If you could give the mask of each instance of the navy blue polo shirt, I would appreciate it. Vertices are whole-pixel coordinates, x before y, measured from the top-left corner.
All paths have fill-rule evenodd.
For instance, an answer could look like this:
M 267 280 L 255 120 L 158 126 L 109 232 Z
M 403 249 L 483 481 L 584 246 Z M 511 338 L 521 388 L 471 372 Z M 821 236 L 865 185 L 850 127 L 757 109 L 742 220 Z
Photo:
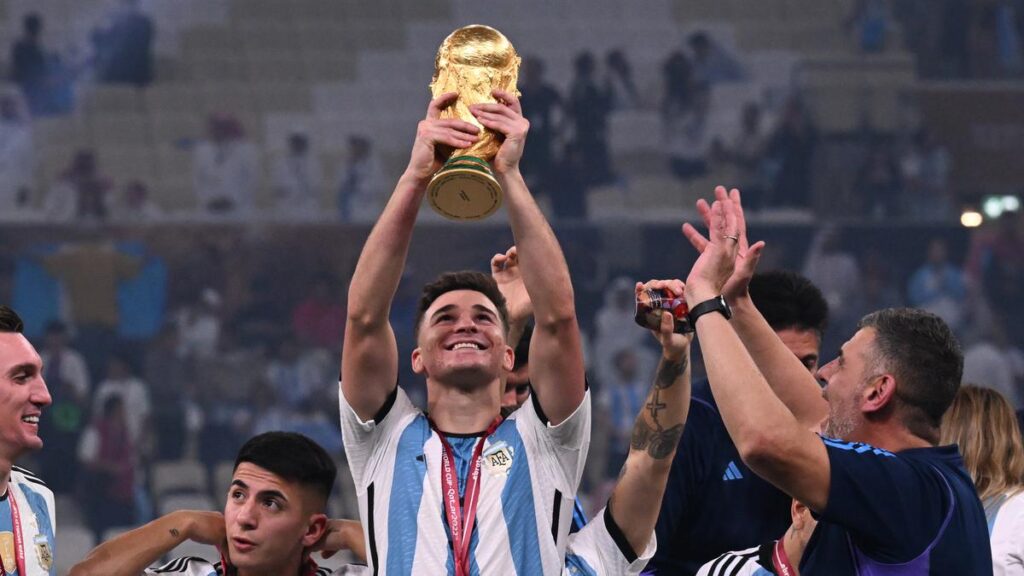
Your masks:
M 781 537 L 791 523 L 790 497 L 753 473 L 742 461 L 727 431 L 705 380 L 694 384 L 687 421 L 671 469 L 656 529 L 658 549 L 647 569 L 647 573 L 693 576 L 702 565 L 726 552 L 753 547 Z
M 973 484 L 964 468 L 957 446 L 913 449 L 893 453 L 866 445 L 823 438 L 830 462 L 831 480 L 828 503 L 809 542 L 800 565 L 800 574 L 837 576 L 854 575 L 986 576 L 992 574 L 992 560 L 985 516 Z

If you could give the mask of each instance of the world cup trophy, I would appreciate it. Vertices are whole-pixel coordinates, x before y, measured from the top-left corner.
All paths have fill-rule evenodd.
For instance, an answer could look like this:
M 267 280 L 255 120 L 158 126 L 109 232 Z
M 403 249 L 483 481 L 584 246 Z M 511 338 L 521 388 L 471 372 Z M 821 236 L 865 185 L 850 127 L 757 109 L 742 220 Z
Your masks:
M 441 44 L 435 59 L 435 72 L 430 87 L 434 98 L 450 91 L 460 94 L 455 102 L 441 112 L 441 117 L 448 119 L 456 118 L 473 124 L 480 129 L 480 139 L 468 148 L 453 150 L 447 161 L 433 177 L 427 188 L 427 198 L 434 210 L 451 220 L 476 220 L 488 217 L 501 206 L 503 193 L 490 164 L 497 153 L 501 144 L 496 133 L 483 127 L 469 109 L 469 105 L 495 102 L 492 90 L 499 89 L 518 95 L 516 87 L 520 58 L 507 38 L 497 30 L 483 25 L 470 25 L 454 31 Z

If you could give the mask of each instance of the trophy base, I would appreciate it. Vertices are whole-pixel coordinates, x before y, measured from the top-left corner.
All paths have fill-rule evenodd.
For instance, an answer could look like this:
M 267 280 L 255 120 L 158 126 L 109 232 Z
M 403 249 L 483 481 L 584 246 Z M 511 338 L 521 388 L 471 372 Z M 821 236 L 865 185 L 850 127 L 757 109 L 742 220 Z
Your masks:
M 468 156 L 450 158 L 434 176 L 427 188 L 427 198 L 432 208 L 441 215 L 451 220 L 462 221 L 483 219 L 494 213 L 501 205 L 503 196 L 501 188 L 487 163 L 479 158 Z

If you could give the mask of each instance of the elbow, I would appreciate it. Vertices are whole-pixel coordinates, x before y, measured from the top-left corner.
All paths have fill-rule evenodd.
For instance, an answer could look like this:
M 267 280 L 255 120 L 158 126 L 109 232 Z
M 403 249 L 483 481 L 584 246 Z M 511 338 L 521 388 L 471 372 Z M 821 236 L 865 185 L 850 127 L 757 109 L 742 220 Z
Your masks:
M 577 325 L 577 318 L 573 298 L 571 297 L 564 302 L 557 303 L 549 309 L 542 313 L 535 313 L 535 322 L 538 326 L 542 326 L 556 332 L 560 332 L 565 329 L 570 328 L 575 328 Z
M 370 332 L 381 326 L 381 317 L 386 322 L 388 317 L 387 313 L 382 314 L 368 310 L 355 308 L 350 308 L 346 318 L 346 332 L 359 333 L 363 333 Z
M 742 460 L 751 469 L 756 470 L 770 464 L 782 454 L 783 449 L 776 437 L 770 430 L 752 430 L 736 443 L 737 449 Z

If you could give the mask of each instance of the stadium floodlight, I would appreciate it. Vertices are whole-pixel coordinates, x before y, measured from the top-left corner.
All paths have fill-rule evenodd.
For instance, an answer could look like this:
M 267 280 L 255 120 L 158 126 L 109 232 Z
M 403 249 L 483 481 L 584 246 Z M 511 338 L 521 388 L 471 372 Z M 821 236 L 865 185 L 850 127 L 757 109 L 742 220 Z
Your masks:
M 974 210 L 966 210 L 961 214 L 960 221 L 963 226 L 969 228 L 974 228 L 980 226 L 983 222 L 984 219 L 981 213 Z

